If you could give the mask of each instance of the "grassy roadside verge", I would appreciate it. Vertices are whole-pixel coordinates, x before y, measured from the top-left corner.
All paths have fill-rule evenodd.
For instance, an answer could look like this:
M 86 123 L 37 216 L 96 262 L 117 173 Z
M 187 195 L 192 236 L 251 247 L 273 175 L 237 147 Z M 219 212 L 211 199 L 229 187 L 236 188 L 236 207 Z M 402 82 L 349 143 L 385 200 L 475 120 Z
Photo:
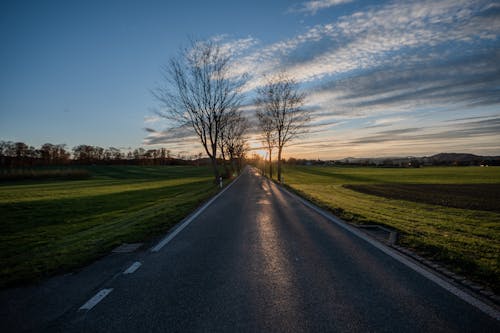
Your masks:
M 349 168 L 321 167 L 288 167 L 285 172 L 286 183 L 292 190 L 323 207 L 328 209 L 341 218 L 352 223 L 381 224 L 398 230 L 401 234 L 400 244 L 413 249 L 423 256 L 442 263 L 451 270 L 466 276 L 471 279 L 491 287 L 496 293 L 500 293 L 500 213 L 493 211 L 457 208 L 408 200 L 397 199 L 355 191 L 344 185 L 361 184 L 367 186 L 371 184 L 496 184 L 500 183 L 500 168 L 438 168 L 404 169 Z
M 89 168 L 94 177 L 86 180 L 71 181 L 55 180 L 0 183 L 0 215 L 2 219 L 0 226 L 0 287 L 10 286 L 78 268 L 104 255 L 121 243 L 143 241 L 166 231 L 217 191 L 212 181 L 210 168 L 183 167 L 161 167 L 110 166 Z

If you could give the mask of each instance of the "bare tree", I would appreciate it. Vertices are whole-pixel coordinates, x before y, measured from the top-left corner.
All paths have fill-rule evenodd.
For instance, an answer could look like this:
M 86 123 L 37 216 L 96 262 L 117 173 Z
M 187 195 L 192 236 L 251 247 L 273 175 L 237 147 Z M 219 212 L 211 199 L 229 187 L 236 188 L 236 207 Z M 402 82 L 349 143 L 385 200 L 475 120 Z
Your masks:
M 241 88 L 245 82 L 246 75 L 234 76 L 231 72 L 231 56 L 216 43 L 212 41 L 193 41 L 189 48 L 181 50 L 179 56 L 172 58 L 164 71 L 165 86 L 156 89 L 153 94 L 161 103 L 164 108 L 158 112 L 159 115 L 171 121 L 174 126 L 180 126 L 191 125 L 212 162 L 213 170 L 216 181 L 219 177 L 217 158 L 219 143 L 224 124 L 224 117 L 239 108 L 242 99 Z
M 306 123 L 310 121 L 310 114 L 309 110 L 303 108 L 305 98 L 305 94 L 299 91 L 297 82 L 283 72 L 269 78 L 264 86 L 257 89 L 257 94 L 256 103 L 260 108 L 257 114 L 262 132 L 266 142 L 273 142 L 266 140 L 269 134 L 271 140 L 275 140 L 276 147 L 278 150 L 278 161 L 277 165 L 278 181 L 282 181 L 281 173 L 282 159 L 282 153 L 285 146 L 291 141 L 306 131 Z M 268 133 L 264 129 L 269 127 L 272 130 Z M 268 149 L 271 154 L 271 145 L 268 143 Z
M 264 105 L 264 101 L 257 99 L 257 105 L 261 105 L 262 109 L 258 109 L 256 113 L 258 121 L 258 125 L 261 132 L 261 137 L 263 145 L 266 147 L 268 153 L 269 167 L 269 173 L 271 179 L 273 175 L 272 158 L 272 154 L 273 150 L 276 146 L 276 136 L 275 134 L 273 117 L 272 113 L 267 110 Z
M 246 150 L 246 141 L 245 134 L 249 127 L 249 123 L 240 110 L 236 110 L 226 116 L 224 120 L 224 124 L 221 137 L 221 151 L 223 152 L 223 156 L 228 155 L 231 164 L 231 168 L 233 173 L 240 171 L 240 161 Z
M 105 156 L 104 152 L 105 152 L 104 148 L 98 146 L 84 145 L 79 145 L 73 148 L 73 154 L 74 160 L 77 160 L 81 164 L 90 164 L 97 163 L 103 161 Z
M 123 158 L 123 154 L 121 152 L 119 148 L 111 147 L 109 147 L 105 152 L 106 159 L 111 160 L 119 161 L 120 160 Z
M 63 164 L 67 162 L 70 154 L 66 150 L 66 144 L 58 144 L 44 143 L 38 151 L 42 160 L 44 165 Z

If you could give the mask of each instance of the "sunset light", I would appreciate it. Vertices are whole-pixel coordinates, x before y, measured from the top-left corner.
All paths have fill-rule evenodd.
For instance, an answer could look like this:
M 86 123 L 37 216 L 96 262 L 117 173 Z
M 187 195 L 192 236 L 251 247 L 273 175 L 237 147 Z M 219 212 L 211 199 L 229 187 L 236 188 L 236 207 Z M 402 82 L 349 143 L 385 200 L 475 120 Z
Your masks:
M 500 332 L 500 0 L 34 0 L 4 0 L 0 4 L 0 332 L 91 332 L 100 333 L 129 332 L 316 332 Z
M 23 141 L 36 146 L 46 142 L 63 143 L 70 147 L 83 143 L 102 146 L 123 147 L 166 148 L 175 153 L 197 154 L 201 149 L 190 128 L 177 128 L 154 113 L 161 108 L 150 93 L 161 80 L 160 69 L 179 48 L 187 46 L 188 35 L 217 41 L 234 60 L 231 71 L 234 75 L 247 74 L 242 109 L 249 118 L 253 119 L 255 90 L 264 83 L 263 76 L 285 70 L 299 82 L 307 97 L 306 107 L 314 111 L 307 135 L 293 142 L 286 154 L 294 157 L 336 159 L 350 156 L 365 157 L 411 155 L 422 156 L 449 151 L 493 155 L 500 155 L 498 84 L 500 23 L 497 3 L 488 1 L 464 1 L 441 0 L 404 2 L 314 1 L 297 2 L 273 1 L 262 8 L 247 2 L 201 2 L 195 6 L 167 2 L 143 7 L 138 4 L 121 4 L 119 13 L 111 2 L 89 2 L 88 7 L 65 3 L 30 8 L 12 3 L 1 13 L 3 25 L 11 27 L 0 32 L 3 43 L 0 61 L 2 67 L 0 132 L 3 140 Z M 17 29 L 18 16 L 30 17 L 23 29 Z M 257 136 L 252 134 L 252 148 L 259 144 Z M 246 13 L 226 16 L 227 12 Z M 189 25 L 184 18 L 190 16 Z

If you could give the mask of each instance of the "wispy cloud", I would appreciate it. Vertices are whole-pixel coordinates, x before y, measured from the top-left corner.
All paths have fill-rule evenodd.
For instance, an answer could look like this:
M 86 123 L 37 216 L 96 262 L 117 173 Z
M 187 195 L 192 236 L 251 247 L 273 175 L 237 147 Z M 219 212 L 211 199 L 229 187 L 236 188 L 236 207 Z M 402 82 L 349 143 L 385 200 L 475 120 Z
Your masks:
M 225 48 L 235 55 L 236 74 L 249 73 L 250 79 L 245 91 L 251 96 L 253 89 L 263 84 L 262 76 L 282 70 L 290 72 L 308 91 L 308 107 L 312 109 L 315 117 L 309 128 L 309 137 L 294 145 L 291 152 L 307 149 L 323 152 L 336 152 L 346 148 L 363 150 L 367 147 L 373 150 L 383 144 L 403 150 L 413 143 L 418 146 L 440 141 L 443 146 L 452 147 L 452 141 L 467 148 L 481 143 L 493 149 L 485 137 L 494 136 L 499 126 L 476 122 L 474 110 L 493 109 L 500 104 L 500 28 L 500 5 L 489 1 L 437 0 L 433 1 L 391 2 L 366 6 L 340 17 L 336 17 L 330 22 L 315 25 L 289 38 L 266 44 L 254 37 L 231 40 L 229 35 L 220 36 Z M 296 11 L 312 14 L 350 1 L 307 1 L 292 9 Z M 421 123 L 404 127 L 417 113 L 423 117 Z M 433 119 L 437 113 L 448 113 L 440 121 Z M 459 112 L 463 121 L 451 121 L 458 118 L 451 114 Z M 253 106 L 247 105 L 247 111 L 251 116 Z M 159 142 L 161 135 L 156 135 L 154 142 Z M 448 122 L 448 128 L 439 121 Z M 463 143 L 466 137 L 470 143 Z
M 250 48 L 258 44 L 258 40 L 250 36 L 243 38 L 235 39 L 231 39 L 230 35 L 226 34 L 218 35 L 211 38 L 214 42 L 220 43 L 218 44 L 221 45 L 221 51 L 231 54 L 234 58 L 240 55 Z
M 158 116 L 154 115 L 152 116 L 145 116 L 144 119 L 144 123 L 149 124 L 156 123 L 162 120 L 162 118 Z
M 191 145 L 198 142 L 198 141 L 191 127 L 187 126 L 181 126 L 183 127 L 171 128 L 163 130 L 157 130 L 152 128 L 146 127 L 145 130 L 148 134 L 146 138 L 144 139 L 143 144 L 148 145 L 163 144 L 167 143 L 172 144 L 186 144 Z
M 440 126 L 424 128 L 406 128 L 394 130 L 390 130 L 378 132 L 376 135 L 364 137 L 351 141 L 354 144 L 379 143 L 384 143 L 394 141 L 402 142 L 400 141 L 414 142 L 418 140 L 424 140 L 428 142 L 435 140 L 466 139 L 471 137 L 482 136 L 490 136 L 500 132 L 500 117 L 488 120 L 463 123 L 459 126 Z
M 262 75 L 285 69 L 301 82 L 312 82 L 325 78 L 339 76 L 358 71 L 390 66 L 395 68 L 410 62 L 423 63 L 429 59 L 442 60 L 459 52 L 465 55 L 474 56 L 476 48 L 484 52 L 484 48 L 494 48 L 498 41 L 498 31 L 500 31 L 500 14 L 498 9 L 485 1 L 442 0 L 402 3 L 390 3 L 386 5 L 371 6 L 364 10 L 341 17 L 329 23 L 317 25 L 290 38 L 267 45 L 261 45 L 258 40 L 250 37 L 242 40 L 245 50 L 237 60 L 237 71 L 250 73 L 252 78 L 247 87 L 247 92 L 262 84 Z M 487 45 L 479 45 L 485 41 Z
M 500 130 L 500 118 L 492 116 L 488 119 L 473 121 L 465 121 L 458 125 L 445 122 L 419 127 L 404 127 L 377 131 L 371 134 L 365 130 L 360 130 L 353 132 L 345 132 L 340 135 L 331 135 L 326 141 L 324 137 L 308 139 L 293 145 L 289 151 L 290 156 L 299 151 L 310 150 L 312 155 L 320 153 L 341 157 L 346 157 L 346 150 L 351 156 L 366 157 L 413 154 L 420 155 L 427 155 L 448 150 L 452 152 L 456 150 L 487 154 L 500 148 L 500 144 L 494 138 Z
M 400 117 L 385 117 L 387 118 L 382 118 L 376 119 L 367 126 L 363 127 L 366 128 L 376 128 L 393 126 L 393 125 L 401 122 L 407 119 L 408 118 Z
M 299 5 L 293 6 L 288 9 L 289 12 L 301 12 L 308 13 L 314 15 L 319 10 L 343 4 L 352 2 L 354 0 L 315 0 L 309 1 L 304 2 Z
M 342 17 L 338 21 L 312 28 L 309 32 L 321 43 L 329 46 L 324 51 L 306 59 L 296 57 L 297 61 L 290 63 L 288 67 L 296 76 L 304 81 L 318 79 L 328 75 L 338 74 L 355 70 L 364 70 L 387 64 L 395 66 L 406 61 L 408 54 L 423 53 L 439 57 L 441 52 L 439 46 L 449 42 L 473 45 L 479 40 L 495 40 L 500 30 L 499 14 L 491 9 L 474 3 L 459 1 L 435 1 L 427 2 L 396 4 L 373 8 L 363 12 L 357 12 L 351 15 Z M 463 51 L 464 45 L 445 45 L 451 49 L 456 48 Z M 290 40 L 287 44 L 294 45 L 295 40 Z
M 387 66 L 381 67 L 373 71 L 366 71 L 345 79 L 331 81 L 321 86 L 318 93 L 328 102 L 335 102 L 339 107 L 368 112 L 374 110 L 387 109 L 402 110 L 407 109 L 411 110 L 424 105 L 428 107 L 432 106 L 467 107 L 481 105 L 495 105 L 500 103 L 500 65 L 497 60 L 500 56 L 499 50 L 487 53 L 461 57 L 445 62 L 440 59 L 434 59 L 403 65 L 396 68 Z

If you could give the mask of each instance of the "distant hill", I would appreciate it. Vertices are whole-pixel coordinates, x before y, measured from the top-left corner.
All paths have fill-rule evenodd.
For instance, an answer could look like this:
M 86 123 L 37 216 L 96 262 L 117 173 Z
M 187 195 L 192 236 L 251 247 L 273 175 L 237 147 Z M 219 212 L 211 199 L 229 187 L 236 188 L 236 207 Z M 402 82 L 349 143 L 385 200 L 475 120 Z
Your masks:
M 433 165 L 500 165 L 500 156 L 482 156 L 466 153 L 440 153 L 432 156 L 416 157 L 412 156 L 400 157 L 365 158 L 358 158 L 350 157 L 335 161 L 338 163 L 345 164 L 368 165 L 397 166 L 410 166 Z
M 436 161 L 473 161 L 485 159 L 483 158 L 485 157 L 472 154 L 464 153 L 439 153 L 441 154 L 437 154 L 430 157 L 429 158 Z
M 433 162 L 433 164 L 448 164 L 471 165 L 488 164 L 497 165 L 500 160 L 500 156 L 482 156 L 466 153 L 440 153 L 427 158 L 423 157 L 423 161 L 429 160 Z

